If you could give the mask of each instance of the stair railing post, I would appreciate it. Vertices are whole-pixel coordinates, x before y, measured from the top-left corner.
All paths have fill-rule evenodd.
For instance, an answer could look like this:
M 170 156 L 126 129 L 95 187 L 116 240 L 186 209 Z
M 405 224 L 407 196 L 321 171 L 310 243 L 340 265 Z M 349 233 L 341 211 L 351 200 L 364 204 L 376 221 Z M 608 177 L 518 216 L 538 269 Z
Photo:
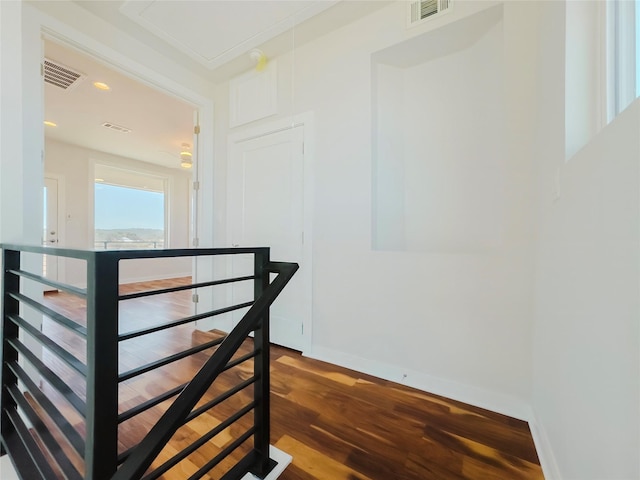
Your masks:
M 265 477 L 273 466 L 269 456 L 270 440 L 270 367 L 269 356 L 270 352 L 269 323 L 269 310 L 267 309 L 254 333 L 254 348 L 260 350 L 259 355 L 254 358 L 254 374 L 258 379 L 254 387 L 254 393 L 256 404 L 254 411 L 254 424 L 256 429 L 254 436 L 254 450 L 258 456 L 258 460 L 251 473 L 261 478 Z M 254 258 L 254 272 L 256 276 L 254 283 L 254 300 L 258 299 L 270 284 L 268 265 L 270 261 L 270 248 L 264 248 L 256 252 Z
M 0 383 L 2 387 L 1 400 L 2 407 L 5 409 L 10 406 L 15 406 L 15 402 L 7 392 L 9 386 L 17 385 L 17 378 L 13 372 L 7 366 L 9 362 L 13 362 L 18 360 L 18 352 L 7 344 L 7 339 L 18 339 L 19 334 L 19 330 L 17 325 L 8 319 L 9 314 L 19 315 L 19 302 L 8 295 L 8 292 L 18 293 L 20 288 L 20 280 L 18 276 L 9 272 L 9 270 L 20 270 L 20 263 L 21 255 L 19 251 L 4 249 L 2 262 L 3 268 L 3 297 L 0 351 L 0 357 L 2 362 L 2 366 L 0 370 Z M 2 415 L 1 426 L 3 437 L 7 433 L 6 429 L 11 427 L 5 415 Z M 0 454 L 5 454 L 3 445 L 0 449 Z
M 110 251 L 95 252 L 87 264 L 87 401 L 86 424 L 85 475 L 86 480 L 106 480 L 113 476 L 117 468 L 118 408 L 118 296 L 119 270 L 118 259 Z

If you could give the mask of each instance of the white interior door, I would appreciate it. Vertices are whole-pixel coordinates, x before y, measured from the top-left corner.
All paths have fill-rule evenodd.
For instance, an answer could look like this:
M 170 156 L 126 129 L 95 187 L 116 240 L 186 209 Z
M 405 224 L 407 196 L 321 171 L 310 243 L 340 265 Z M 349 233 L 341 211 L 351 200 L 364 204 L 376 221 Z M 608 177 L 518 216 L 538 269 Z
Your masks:
M 43 244 L 50 246 L 58 246 L 59 240 L 59 229 L 58 220 L 59 216 L 58 187 L 58 180 L 46 177 L 44 181 L 44 207 Z M 58 280 L 58 256 L 43 255 L 43 273 L 46 278 L 56 281 Z
M 271 260 L 299 263 L 301 269 L 272 306 L 270 317 L 270 338 L 273 343 L 300 350 L 304 348 L 303 335 L 305 308 L 305 275 L 300 274 L 305 267 L 303 263 L 304 165 L 303 149 L 304 125 L 251 139 L 230 144 L 229 187 L 229 219 L 232 246 L 255 247 L 271 247 Z M 250 275 L 253 270 L 253 256 L 234 256 L 232 267 L 234 276 Z M 233 304 L 251 300 L 253 296 L 253 282 L 245 282 L 232 286 Z M 242 316 L 246 309 L 234 313 L 234 325 Z

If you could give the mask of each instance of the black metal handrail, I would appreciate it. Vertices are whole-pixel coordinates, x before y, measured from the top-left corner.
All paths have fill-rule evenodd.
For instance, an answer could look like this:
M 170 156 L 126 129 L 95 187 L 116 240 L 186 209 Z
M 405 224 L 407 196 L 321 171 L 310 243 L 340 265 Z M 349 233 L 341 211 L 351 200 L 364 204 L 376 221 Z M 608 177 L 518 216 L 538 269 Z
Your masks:
M 255 330 L 265 313 L 293 276 L 298 267 L 297 264 L 269 263 L 264 271 L 279 274 L 253 305 L 234 329 L 224 340 L 216 352 L 204 365 L 147 435 L 114 476 L 112 480 L 125 480 L 140 477 L 147 469 L 178 428 L 183 425 L 190 413 L 212 383 L 224 369 L 228 363 L 250 333 Z
M 268 248 L 99 251 L 86 251 L 36 246 L 3 245 L 2 361 L 2 396 L 1 439 L 2 453 L 8 452 L 22 478 L 55 478 L 55 469 L 70 479 L 119 480 L 153 479 L 160 476 L 225 428 L 253 411 L 253 425 L 202 467 L 191 478 L 199 478 L 253 436 L 253 448 L 224 475 L 224 479 L 239 479 L 249 471 L 263 479 L 275 463 L 269 458 L 269 308 L 297 270 L 297 264 L 270 262 Z M 123 295 L 118 292 L 119 261 L 144 258 L 192 257 L 253 254 L 255 271 L 250 275 Z M 253 281 L 254 300 L 122 333 L 118 331 L 118 302 L 168 293 L 247 281 Z M 228 336 L 209 341 L 119 374 L 118 343 L 246 307 L 248 311 Z M 200 355 L 210 349 L 216 349 L 192 380 L 118 413 L 118 383 L 196 354 Z M 157 455 L 180 427 L 240 392 L 253 385 L 253 400 L 172 458 L 148 472 Z M 85 260 L 87 265 L 87 289 L 82 289 L 44 278 L 39 274 L 21 269 L 21 256 L 25 254 L 44 254 Z M 52 286 L 86 300 L 86 326 L 28 296 L 21 288 L 21 280 Z M 118 425 L 172 398 L 173 402 L 139 444 L 118 455 Z M 24 310 L 32 310 L 86 341 L 86 362 L 30 324 Z M 31 338 L 84 379 L 86 387 L 85 398 L 81 398 L 62 378 L 25 345 L 20 332 Z M 194 409 L 220 373 L 253 359 L 253 375 Z M 21 365 L 26 364 L 63 396 L 73 410 L 84 419 L 86 433 L 83 439 L 56 403 L 51 402 Z M 51 422 L 85 464 L 79 468 L 60 447 L 50 428 Z M 253 350 L 246 354 L 233 357 L 253 331 Z M 34 405 L 47 415 L 44 421 Z M 47 458 L 53 458 L 56 464 L 53 468 Z M 41 440 L 34 442 L 32 433 Z M 270 274 L 278 274 L 271 282 Z

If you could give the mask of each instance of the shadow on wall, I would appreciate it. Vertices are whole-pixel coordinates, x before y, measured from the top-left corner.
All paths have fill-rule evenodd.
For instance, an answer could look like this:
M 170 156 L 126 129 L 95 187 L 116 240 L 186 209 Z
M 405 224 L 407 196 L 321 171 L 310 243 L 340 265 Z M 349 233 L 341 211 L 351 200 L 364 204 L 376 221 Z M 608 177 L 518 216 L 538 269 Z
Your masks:
M 490 251 L 503 245 L 505 182 L 504 134 L 505 124 L 502 6 L 498 6 L 372 54 L 373 100 L 373 245 L 374 249 L 383 250 L 461 253 Z

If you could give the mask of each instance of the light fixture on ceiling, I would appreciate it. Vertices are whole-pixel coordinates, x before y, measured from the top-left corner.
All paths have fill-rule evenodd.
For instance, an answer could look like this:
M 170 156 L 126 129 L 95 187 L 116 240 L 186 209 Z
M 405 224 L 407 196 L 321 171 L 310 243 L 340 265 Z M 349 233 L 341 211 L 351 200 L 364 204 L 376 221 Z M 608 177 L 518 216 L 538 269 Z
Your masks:
M 250 59 L 255 63 L 255 70 L 260 72 L 264 70 L 266 66 L 267 62 L 267 57 L 261 49 L 255 48 L 250 51 L 249 54 Z
M 57 127 L 57 124 L 54 122 L 45 120 L 44 122 L 43 122 L 45 126 L 53 127 Z
M 187 169 L 192 168 L 193 164 L 192 153 L 188 150 L 190 149 L 190 145 L 186 143 L 181 144 L 182 150 L 180 153 L 181 167 Z
M 112 88 L 109 85 L 103 82 L 94 82 L 93 85 L 96 89 L 103 91 L 108 91 Z

